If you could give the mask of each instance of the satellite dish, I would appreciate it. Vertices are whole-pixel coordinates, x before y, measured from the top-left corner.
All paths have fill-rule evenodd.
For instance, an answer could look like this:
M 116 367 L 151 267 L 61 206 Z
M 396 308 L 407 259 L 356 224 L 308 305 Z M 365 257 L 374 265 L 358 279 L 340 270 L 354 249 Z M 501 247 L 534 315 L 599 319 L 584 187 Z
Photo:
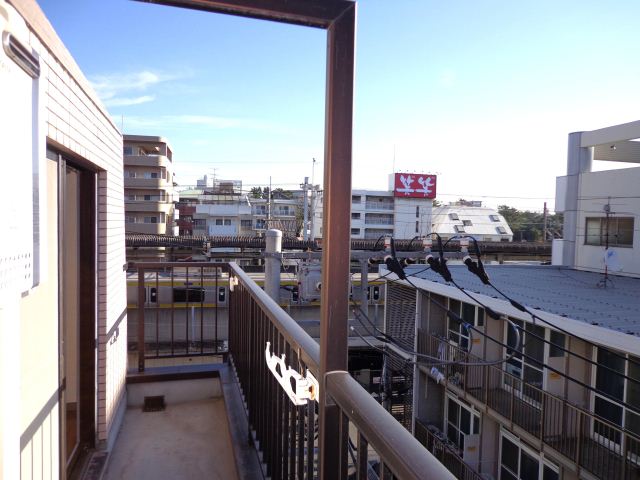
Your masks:
M 616 271 L 618 272 L 623 270 L 622 266 L 619 261 L 618 253 L 614 250 L 606 249 L 604 253 L 604 263 L 607 267 L 608 270 L 612 271 Z

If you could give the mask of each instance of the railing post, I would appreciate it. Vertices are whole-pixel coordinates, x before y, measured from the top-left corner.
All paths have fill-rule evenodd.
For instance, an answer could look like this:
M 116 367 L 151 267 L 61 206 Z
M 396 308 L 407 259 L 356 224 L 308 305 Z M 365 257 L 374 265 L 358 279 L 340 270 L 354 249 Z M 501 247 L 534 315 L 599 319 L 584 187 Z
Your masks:
M 581 454 L 582 432 L 583 428 L 582 413 L 580 410 L 576 410 L 577 414 L 577 418 L 578 426 L 577 424 L 576 447 L 576 454 L 575 463 L 582 467 L 580 460 Z
M 327 391 L 327 373 L 347 370 L 348 340 L 348 296 L 350 265 L 350 222 L 352 154 L 353 99 L 356 5 L 352 3 L 327 28 L 327 64 L 324 180 L 325 188 L 324 201 L 320 349 L 320 389 L 319 424 L 320 480 L 336 480 L 340 478 L 340 466 L 344 460 L 339 456 L 347 450 L 340 448 L 339 439 L 342 413 Z
M 145 275 L 144 268 L 138 266 L 138 320 L 137 332 L 138 338 L 138 372 L 144 372 L 145 368 L 145 350 L 144 341 L 145 329 L 144 320 L 145 298 Z
M 265 279 L 264 283 L 265 291 L 275 302 L 279 303 L 280 295 L 280 280 L 281 260 L 279 256 L 282 250 L 282 234 L 281 230 L 271 229 L 266 231 L 265 236 Z

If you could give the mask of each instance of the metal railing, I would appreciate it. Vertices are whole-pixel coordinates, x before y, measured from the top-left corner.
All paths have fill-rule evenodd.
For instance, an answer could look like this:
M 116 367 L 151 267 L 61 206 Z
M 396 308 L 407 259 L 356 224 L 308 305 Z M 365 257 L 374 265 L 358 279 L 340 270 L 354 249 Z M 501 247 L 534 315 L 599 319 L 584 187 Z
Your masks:
M 262 453 L 267 475 L 274 479 L 294 478 L 303 479 L 316 479 L 319 471 L 330 466 L 320 464 L 320 451 L 318 419 L 321 412 L 317 402 L 311 401 L 305 405 L 297 406 L 292 403 L 267 366 L 265 358 L 265 349 L 268 341 L 273 355 L 280 356 L 284 353 L 286 365 L 304 375 L 308 371 L 317 378 L 319 371 L 320 346 L 283 310 L 235 264 L 230 264 L 230 273 L 234 280 L 234 286 L 230 296 L 230 319 L 229 360 L 233 364 L 246 404 L 252 439 Z M 338 462 L 339 478 L 381 479 L 450 479 L 455 478 L 365 390 L 345 371 L 333 371 L 328 373 L 325 380 L 318 378 L 321 388 L 323 384 L 333 405 L 338 407 L 338 431 L 323 432 L 339 445 L 339 458 L 324 457 L 325 462 Z
M 370 201 L 366 202 L 365 207 L 368 210 L 393 210 L 394 206 L 393 202 L 368 202 Z
M 415 421 L 415 437 L 451 472 L 460 480 L 483 480 L 483 477 L 462 459 L 454 447 L 450 445 L 443 433 L 438 431 L 430 425 L 428 425 L 417 419 Z
M 530 384 L 504 370 L 502 365 L 479 365 L 461 366 L 453 364 L 438 367 L 444 377 L 443 381 L 447 387 L 464 393 L 480 402 L 507 421 L 511 422 L 581 467 L 601 478 L 622 479 L 637 479 L 640 475 L 640 437 L 602 417 L 571 403 L 566 399 L 550 394 L 538 386 Z M 418 329 L 418 352 L 447 361 L 476 362 L 482 360 L 451 344 L 447 340 Z
M 154 263 L 137 263 L 138 278 L 128 278 L 129 298 L 135 298 L 135 305 L 130 305 L 128 324 L 130 329 L 128 343 L 129 352 L 136 352 L 138 372 L 143 372 L 148 359 L 164 359 L 200 356 L 223 355 L 228 352 L 228 316 L 226 311 L 228 292 L 228 264 L 201 262 L 156 262 Z

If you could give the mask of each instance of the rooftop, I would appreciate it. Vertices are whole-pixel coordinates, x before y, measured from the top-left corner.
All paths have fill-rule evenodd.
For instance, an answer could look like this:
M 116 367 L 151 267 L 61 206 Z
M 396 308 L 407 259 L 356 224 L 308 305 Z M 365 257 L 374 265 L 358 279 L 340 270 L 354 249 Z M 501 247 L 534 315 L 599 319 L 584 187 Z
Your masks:
M 551 313 L 640 338 L 640 319 L 638 315 L 640 308 L 640 279 L 636 278 L 610 275 L 605 289 L 602 285 L 603 274 L 576 270 L 557 266 L 523 265 L 484 265 L 492 283 L 508 296 L 530 308 Z M 472 292 L 499 299 L 498 293 L 489 286 L 483 285 L 479 279 L 468 271 L 465 265 L 450 265 L 450 270 L 455 281 L 459 286 Z M 442 284 L 446 284 L 442 277 L 431 270 L 424 270 L 424 266 L 413 266 L 407 273 L 414 271 L 418 277 Z

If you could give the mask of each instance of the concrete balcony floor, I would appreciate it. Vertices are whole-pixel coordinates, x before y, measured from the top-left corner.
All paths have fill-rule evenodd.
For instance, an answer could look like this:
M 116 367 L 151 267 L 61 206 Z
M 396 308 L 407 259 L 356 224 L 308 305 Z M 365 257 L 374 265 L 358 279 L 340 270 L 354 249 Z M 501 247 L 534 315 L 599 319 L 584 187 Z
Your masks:
M 139 408 L 129 408 L 126 413 L 122 427 L 114 449 L 109 460 L 104 477 L 105 480 L 135 480 L 224 479 L 234 480 L 238 479 L 230 433 L 228 431 L 225 406 L 223 398 L 213 398 L 166 406 L 165 411 L 153 412 L 144 412 Z

